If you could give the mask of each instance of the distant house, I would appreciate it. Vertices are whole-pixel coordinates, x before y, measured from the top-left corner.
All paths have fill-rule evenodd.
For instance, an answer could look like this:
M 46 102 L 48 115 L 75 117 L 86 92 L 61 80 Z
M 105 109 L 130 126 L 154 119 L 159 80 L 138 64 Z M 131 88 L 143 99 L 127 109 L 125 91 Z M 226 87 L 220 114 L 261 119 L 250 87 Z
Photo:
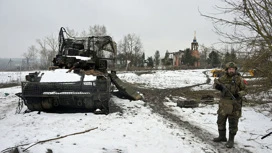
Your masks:
M 174 52 L 173 55 L 173 66 L 181 66 L 183 64 L 182 59 L 184 55 L 184 51 L 180 50 L 178 52 Z

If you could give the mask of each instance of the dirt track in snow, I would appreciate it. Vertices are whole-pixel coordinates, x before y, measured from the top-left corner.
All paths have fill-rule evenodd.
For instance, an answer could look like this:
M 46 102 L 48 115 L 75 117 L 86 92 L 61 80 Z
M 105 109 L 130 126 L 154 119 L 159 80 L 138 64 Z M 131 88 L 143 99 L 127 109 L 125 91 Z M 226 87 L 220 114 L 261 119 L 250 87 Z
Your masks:
M 244 148 L 240 148 L 236 144 L 233 149 L 228 149 L 225 147 L 225 143 L 216 143 L 212 141 L 213 138 L 218 136 L 217 135 L 213 135 L 206 130 L 199 127 L 191 124 L 187 121 L 184 121 L 177 116 L 171 113 L 169 108 L 162 103 L 166 101 L 166 97 L 174 96 L 185 97 L 190 99 L 192 98 L 196 99 L 200 99 L 203 95 L 212 94 L 212 95 L 216 95 L 217 94 L 213 91 L 207 91 L 203 90 L 199 91 L 191 91 L 190 89 L 193 87 L 198 86 L 203 84 L 198 84 L 193 86 L 180 88 L 168 89 L 151 89 L 153 90 L 140 88 L 135 87 L 136 89 L 137 90 L 144 94 L 144 101 L 145 101 L 147 105 L 151 107 L 153 112 L 158 114 L 174 124 L 178 125 L 181 129 L 186 129 L 190 132 L 196 135 L 194 136 L 196 137 L 188 138 L 184 138 L 190 141 L 194 141 L 207 144 L 207 148 L 202 148 L 204 152 L 223 152 L 221 153 L 229 152 L 233 153 L 233 152 L 237 153 L 244 152 L 248 153 L 252 152 Z M 207 82 L 205 84 L 210 82 L 208 75 L 206 75 L 207 77 Z

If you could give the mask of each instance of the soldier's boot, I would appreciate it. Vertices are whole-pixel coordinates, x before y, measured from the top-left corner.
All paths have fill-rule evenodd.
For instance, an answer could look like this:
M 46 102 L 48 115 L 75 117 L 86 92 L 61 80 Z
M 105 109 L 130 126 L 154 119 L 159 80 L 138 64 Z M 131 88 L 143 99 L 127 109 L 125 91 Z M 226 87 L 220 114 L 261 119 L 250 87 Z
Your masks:
M 226 142 L 227 141 L 226 134 L 226 130 L 219 130 L 219 137 L 213 139 L 214 142 Z
M 234 144 L 234 140 L 235 134 L 231 134 L 230 132 L 228 142 L 226 144 L 227 149 L 228 148 L 232 148 Z

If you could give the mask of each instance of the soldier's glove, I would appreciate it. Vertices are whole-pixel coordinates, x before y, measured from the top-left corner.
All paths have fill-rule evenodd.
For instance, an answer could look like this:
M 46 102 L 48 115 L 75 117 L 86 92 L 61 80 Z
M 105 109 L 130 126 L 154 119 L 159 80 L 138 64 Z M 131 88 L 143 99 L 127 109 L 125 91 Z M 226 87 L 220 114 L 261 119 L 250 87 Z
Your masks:
M 215 79 L 214 82 L 214 88 L 223 92 L 227 89 L 225 89 L 226 87 L 222 84 L 220 83 L 218 79 Z
M 239 91 L 238 93 L 239 97 L 242 97 L 246 95 L 246 92 L 244 91 Z

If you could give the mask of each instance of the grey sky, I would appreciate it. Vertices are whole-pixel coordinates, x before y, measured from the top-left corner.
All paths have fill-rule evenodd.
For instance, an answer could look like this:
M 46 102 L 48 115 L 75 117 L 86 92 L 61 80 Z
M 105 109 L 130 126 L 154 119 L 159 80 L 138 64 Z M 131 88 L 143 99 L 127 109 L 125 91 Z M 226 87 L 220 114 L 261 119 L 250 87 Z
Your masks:
M 163 57 L 166 50 L 171 52 L 190 47 L 195 31 L 197 36 L 197 41 L 201 44 L 208 46 L 218 41 L 218 36 L 213 31 L 213 27 L 210 21 L 200 16 L 198 8 L 205 13 L 213 12 L 213 7 L 218 0 L 127 0 L 38 0 L 0 0 L 0 57 L 11 58 L 18 57 L 22 57 L 22 55 L 32 44 L 36 45 L 36 39 L 52 35 L 57 36 L 60 26 L 68 27 L 77 31 L 87 30 L 89 26 L 97 24 L 106 26 L 108 32 L 114 39 L 117 43 L 125 35 L 129 33 L 134 33 L 140 37 L 143 43 L 144 49 L 146 56 L 153 56 L 158 49 Z

